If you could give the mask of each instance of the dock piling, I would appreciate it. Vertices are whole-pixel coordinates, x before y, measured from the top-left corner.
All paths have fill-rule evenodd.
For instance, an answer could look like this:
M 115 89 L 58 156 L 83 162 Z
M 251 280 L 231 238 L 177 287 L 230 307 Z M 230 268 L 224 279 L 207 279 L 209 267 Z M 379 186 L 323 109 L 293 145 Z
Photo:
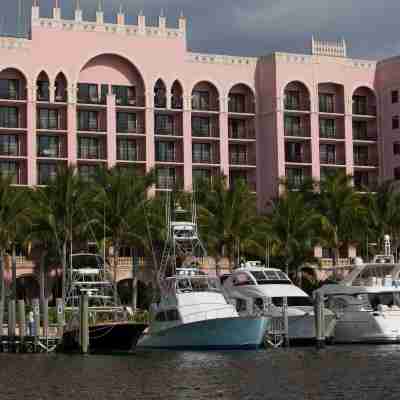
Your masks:
M 25 306 L 25 302 L 22 298 L 22 300 L 18 300 L 18 315 L 19 331 L 19 335 L 20 351 L 24 352 L 25 351 L 25 347 L 26 327 L 26 317 Z
M 31 332 L 31 336 L 34 336 L 34 350 L 35 352 L 39 350 L 40 329 L 40 308 L 39 299 L 33 299 L 32 302 L 34 318 L 34 325 L 33 332 Z
M 322 293 L 317 292 L 316 294 L 314 307 L 315 317 L 316 345 L 317 349 L 322 349 L 325 345 L 325 331 L 324 304 L 323 297 Z
M 58 336 L 61 337 L 63 336 L 63 332 L 65 321 L 64 308 L 64 304 L 62 299 L 57 297 L 56 302 L 57 316 Z
M 289 347 L 290 345 L 289 328 L 288 317 L 288 306 L 287 297 L 285 297 L 283 298 L 282 309 L 283 327 L 284 333 L 284 345 L 285 347 Z
M 89 304 L 88 299 L 88 294 L 82 294 L 80 300 L 80 326 L 81 350 L 82 354 L 87 354 L 89 349 L 89 315 L 88 308 Z
M 49 312 L 48 305 L 48 299 L 46 298 L 43 299 L 42 310 L 42 320 L 43 332 L 43 336 L 46 342 L 46 348 L 48 348 L 48 335 L 49 319 L 48 310 Z
M 9 351 L 14 352 L 16 352 L 16 304 L 14 299 L 10 299 L 12 300 L 9 300 L 8 309 L 8 327 L 9 347 Z

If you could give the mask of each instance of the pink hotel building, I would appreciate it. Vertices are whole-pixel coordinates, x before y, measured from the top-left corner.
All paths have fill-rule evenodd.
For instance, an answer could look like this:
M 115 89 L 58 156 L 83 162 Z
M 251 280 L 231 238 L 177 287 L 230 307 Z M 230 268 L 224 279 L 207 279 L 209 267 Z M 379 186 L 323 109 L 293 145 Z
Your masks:
M 157 171 L 157 190 L 166 190 L 178 179 L 188 190 L 196 176 L 210 178 L 219 171 L 224 172 L 231 184 L 243 177 L 257 194 L 260 207 L 278 193 L 278 179 L 286 176 L 292 186 L 297 186 L 307 175 L 317 178 L 341 168 L 354 177 L 354 185 L 372 187 L 383 178 L 400 178 L 400 132 L 399 121 L 400 57 L 377 62 L 347 58 L 345 42 L 331 43 L 312 40 L 311 55 L 276 53 L 256 58 L 193 53 L 187 50 L 186 19 L 180 16 L 177 28 L 167 27 L 166 18 L 160 15 L 158 26 L 148 26 L 144 15 L 139 15 L 136 26 L 125 25 L 125 15 L 120 11 L 114 24 L 105 23 L 101 9 L 96 12 L 96 21 L 84 22 L 82 10 L 76 8 L 74 20 L 64 20 L 58 7 L 53 8 L 53 18 L 41 18 L 38 3 L 33 1 L 30 39 L 0 37 L 0 169 L 2 174 L 11 174 L 18 185 L 44 184 L 55 175 L 57 163 L 76 164 L 80 175 L 89 178 L 99 164 L 121 167 L 143 172 L 155 167 Z

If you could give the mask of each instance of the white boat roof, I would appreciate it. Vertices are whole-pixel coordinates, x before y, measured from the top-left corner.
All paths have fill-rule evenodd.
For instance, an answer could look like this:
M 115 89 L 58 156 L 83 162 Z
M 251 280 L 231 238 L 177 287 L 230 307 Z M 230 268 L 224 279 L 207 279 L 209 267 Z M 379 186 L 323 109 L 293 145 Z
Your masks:
M 246 294 L 251 294 L 252 297 L 277 297 L 309 297 L 303 290 L 296 286 L 292 284 L 275 284 L 271 285 L 268 284 L 264 285 L 251 285 L 235 286 L 233 287 L 236 292 L 246 292 Z
M 363 293 L 375 293 L 392 292 L 397 291 L 395 292 L 400 292 L 400 287 L 392 286 L 376 286 L 378 285 L 372 286 L 348 286 L 340 284 L 327 284 L 318 289 L 314 291 L 314 293 L 318 292 L 324 295 L 353 295 Z

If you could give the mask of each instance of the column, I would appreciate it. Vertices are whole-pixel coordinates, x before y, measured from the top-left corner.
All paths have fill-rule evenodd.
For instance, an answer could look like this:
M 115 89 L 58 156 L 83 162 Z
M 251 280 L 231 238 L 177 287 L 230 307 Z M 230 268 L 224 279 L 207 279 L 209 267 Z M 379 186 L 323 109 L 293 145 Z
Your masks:
M 226 175 L 229 183 L 229 134 L 227 104 L 227 98 L 223 97 L 225 98 L 220 98 L 220 106 L 219 123 L 220 145 L 220 160 L 221 172 Z
M 73 84 L 68 90 L 68 95 L 67 118 L 67 137 L 68 159 L 68 164 L 76 166 L 77 162 L 77 113 L 78 115 L 76 100 L 76 88 Z
M 117 152 L 116 117 L 115 94 L 107 94 L 107 122 L 106 147 L 107 167 L 110 168 L 114 167 L 116 164 L 117 156 Z
M 183 149 L 184 153 L 184 188 L 187 192 L 192 190 L 192 181 L 193 177 L 192 164 L 192 147 L 191 112 L 191 96 L 185 96 L 184 99 L 182 118 Z
M 155 165 L 155 144 L 154 139 L 155 141 L 154 134 L 155 126 L 154 107 L 153 109 L 154 101 L 154 95 L 151 91 L 146 94 L 146 100 L 145 123 L 146 145 L 146 172 L 149 172 Z
M 31 186 L 36 185 L 37 181 L 37 169 L 36 156 L 37 152 L 36 127 L 36 85 L 28 87 L 28 93 L 26 115 L 27 129 L 26 134 L 27 154 L 27 184 Z
M 354 162 L 353 143 L 352 120 L 352 95 L 347 96 L 345 92 L 345 118 L 344 122 L 345 136 L 345 146 L 346 168 L 346 175 L 354 175 L 354 167 L 353 169 Z

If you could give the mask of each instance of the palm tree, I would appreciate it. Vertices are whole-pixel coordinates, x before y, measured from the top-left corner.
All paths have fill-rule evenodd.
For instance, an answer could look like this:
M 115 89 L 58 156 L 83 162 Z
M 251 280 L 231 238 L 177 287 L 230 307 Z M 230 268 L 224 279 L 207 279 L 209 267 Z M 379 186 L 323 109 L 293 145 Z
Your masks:
M 334 267 L 338 265 L 340 249 L 343 244 L 353 241 L 358 237 L 362 229 L 366 210 L 362 203 L 362 196 L 354 190 L 352 183 L 352 177 L 342 172 L 338 172 L 337 174 L 329 175 L 319 183 L 319 193 L 317 197 L 317 208 L 322 216 L 321 221 L 321 238 L 324 243 L 333 249 L 333 261 Z
M 255 238 L 256 234 L 261 218 L 257 216 L 256 201 L 254 194 L 250 191 L 245 182 L 241 180 L 236 181 L 235 184 L 228 187 L 226 176 L 221 175 L 214 178 L 211 184 L 203 182 L 198 182 L 196 193 L 199 204 L 199 218 L 201 235 L 207 244 L 210 252 L 216 257 L 217 265 L 217 273 L 219 273 L 218 268 L 221 258 L 228 257 L 230 269 L 231 268 L 235 257 L 240 249 L 258 248 L 258 244 Z
M 87 228 L 90 223 L 88 213 L 90 197 L 87 183 L 81 180 L 76 173 L 76 168 L 73 166 L 60 166 L 57 171 L 56 179 L 49 182 L 47 186 L 37 188 L 33 193 L 33 199 L 35 206 L 33 212 L 33 218 L 34 220 L 33 229 L 39 242 L 44 238 L 43 242 L 54 241 L 62 268 L 62 297 L 65 301 L 66 295 L 66 276 L 68 244 L 77 239 Z
M 146 229 L 146 214 L 145 210 L 148 202 L 147 195 L 150 188 L 154 183 L 154 173 L 152 172 L 143 176 L 122 172 L 117 166 L 109 170 L 99 170 L 93 200 L 96 205 L 93 210 L 93 216 L 99 228 L 104 226 L 105 230 L 102 234 L 113 248 L 113 278 L 116 285 L 117 280 L 118 262 L 120 251 L 123 245 L 144 244 L 147 238 Z
M 321 215 L 312 207 L 310 207 L 307 201 L 308 195 L 305 195 L 303 191 L 294 191 L 286 190 L 282 196 L 277 199 L 272 201 L 270 209 L 267 215 L 266 236 L 271 237 L 274 252 L 284 258 L 286 273 L 292 271 L 297 273 L 298 267 L 313 258 L 313 251 L 314 247 L 318 241 L 318 232 L 321 221 Z
M 398 184 L 394 181 L 386 181 L 377 187 L 376 191 L 367 193 L 363 199 L 367 212 L 367 220 L 365 225 L 367 229 L 363 230 L 364 236 L 369 241 L 373 240 L 374 241 L 382 246 L 383 237 L 386 233 L 390 235 L 393 243 L 397 246 L 399 245 L 400 237 L 400 193 Z
M 21 188 L 13 187 L 11 179 L 0 175 L 0 304 L 4 304 L 6 292 L 4 277 L 5 255 L 7 251 L 11 248 L 13 257 L 12 262 L 12 283 L 11 298 L 16 300 L 16 267 L 15 250 L 17 242 L 20 237 L 20 233 L 25 224 L 29 224 L 28 206 L 26 190 Z M 3 323 L 3 309 L 0 305 L 0 323 Z

